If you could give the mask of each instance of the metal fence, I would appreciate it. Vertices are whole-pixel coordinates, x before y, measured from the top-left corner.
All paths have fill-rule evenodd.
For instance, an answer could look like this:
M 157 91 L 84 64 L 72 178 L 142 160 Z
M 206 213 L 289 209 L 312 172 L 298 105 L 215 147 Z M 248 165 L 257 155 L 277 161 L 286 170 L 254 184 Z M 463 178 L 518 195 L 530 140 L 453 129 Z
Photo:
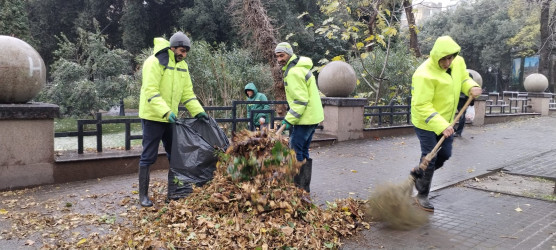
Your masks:
M 488 93 L 488 98 L 486 101 L 486 115 L 495 114 L 501 114 L 524 113 L 529 113 L 531 106 L 529 105 L 530 99 L 527 92 L 507 91 L 503 91 L 502 93 L 496 92 L 492 92 Z
M 142 139 L 142 135 L 132 135 L 131 124 L 136 123 L 141 123 L 141 119 L 137 118 L 102 119 L 102 113 L 96 113 L 96 119 L 81 119 L 77 120 L 77 132 L 59 132 L 55 133 L 55 137 L 77 137 L 78 149 L 78 153 L 82 154 L 84 150 L 83 142 L 84 136 L 96 136 L 97 152 L 102 152 L 103 147 L 102 138 L 103 133 L 101 128 L 105 124 L 125 124 L 125 149 L 130 150 L 132 140 L 137 140 Z M 244 110 L 240 105 L 257 104 L 268 104 L 271 108 L 267 110 L 252 110 L 250 116 L 252 117 L 257 113 L 266 113 L 270 114 L 270 120 L 267 122 L 273 129 L 275 121 L 282 121 L 284 117 L 276 116 L 275 105 L 287 105 L 287 101 L 232 101 L 232 106 L 208 106 L 204 107 L 205 111 L 219 123 L 231 125 L 230 133 L 232 134 L 238 129 L 238 125 L 244 124 L 245 128 L 254 130 L 253 123 L 250 123 L 251 119 L 237 114 Z M 364 107 L 364 116 L 365 130 L 380 129 L 391 127 L 408 126 L 412 126 L 410 117 L 411 113 L 411 99 L 409 97 L 405 99 L 406 104 L 398 104 L 394 98 L 388 105 L 376 105 Z M 525 93 L 519 92 L 505 91 L 501 93 L 488 93 L 489 98 L 486 104 L 486 114 L 492 114 L 527 113 L 530 108 L 528 104 L 530 100 Z M 550 109 L 556 109 L 556 102 L 554 93 L 550 102 Z M 96 125 L 94 130 L 85 131 L 85 125 Z M 179 110 L 187 113 L 185 107 L 180 107 Z
M 97 153 L 103 151 L 102 135 L 103 137 L 102 126 L 105 124 L 125 124 L 125 150 L 131 150 L 131 140 L 135 140 L 142 139 L 142 135 L 131 135 L 131 124 L 136 123 L 141 123 L 141 118 L 102 119 L 102 113 L 97 113 L 95 119 L 77 119 L 77 132 L 59 132 L 55 133 L 55 137 L 77 137 L 78 150 L 78 154 L 83 154 L 84 150 L 84 136 L 96 136 Z M 276 115 L 275 109 L 272 109 L 272 105 L 287 105 L 287 101 L 233 101 L 231 106 L 224 106 L 220 107 L 214 106 L 210 106 L 204 107 L 205 111 L 209 113 L 218 123 L 231 123 L 231 133 L 235 132 L 238 128 L 238 124 L 246 123 L 249 129 L 254 130 L 253 124 L 250 118 L 238 116 L 238 110 L 240 105 L 257 104 L 267 104 L 271 105 L 271 109 L 268 110 L 252 110 L 250 116 L 251 117 L 257 113 L 270 113 L 270 120 L 268 122 L 272 130 L 274 127 L 274 122 L 283 120 L 285 118 L 277 116 Z M 85 125 L 96 125 L 94 130 L 85 131 Z M 179 110 L 185 112 L 187 108 L 183 107 L 179 107 Z
M 406 104 L 396 104 L 396 99 L 391 100 L 388 105 L 381 105 L 365 106 L 364 109 L 365 113 L 364 114 L 365 130 L 380 129 L 380 128 L 400 126 L 412 126 L 410 118 L 411 112 L 411 97 L 405 98 Z

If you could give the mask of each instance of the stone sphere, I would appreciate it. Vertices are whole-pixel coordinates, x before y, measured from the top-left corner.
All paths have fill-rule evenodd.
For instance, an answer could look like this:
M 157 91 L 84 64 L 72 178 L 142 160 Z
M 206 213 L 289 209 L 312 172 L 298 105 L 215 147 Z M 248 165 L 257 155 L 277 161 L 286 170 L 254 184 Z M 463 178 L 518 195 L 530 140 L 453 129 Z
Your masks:
M 318 85 L 320 90 L 325 96 L 330 97 L 348 97 L 355 89 L 357 80 L 355 72 L 353 68 L 348 63 L 341 61 L 334 61 L 329 63 L 323 68 L 319 74 L 318 79 Z
M 525 88 L 527 92 L 544 92 L 547 88 L 549 84 L 548 81 L 547 76 L 546 78 L 543 74 L 533 73 L 526 77 L 524 81 L 524 88 Z
M 27 43 L 19 39 L 13 37 L 0 35 L 0 103 L 26 103 L 35 97 L 45 85 L 46 81 L 46 70 L 44 62 L 42 58 L 36 50 Z
M 474 81 L 477 82 L 482 88 L 483 80 L 480 74 L 476 71 L 471 69 L 467 69 L 467 71 L 471 74 Z

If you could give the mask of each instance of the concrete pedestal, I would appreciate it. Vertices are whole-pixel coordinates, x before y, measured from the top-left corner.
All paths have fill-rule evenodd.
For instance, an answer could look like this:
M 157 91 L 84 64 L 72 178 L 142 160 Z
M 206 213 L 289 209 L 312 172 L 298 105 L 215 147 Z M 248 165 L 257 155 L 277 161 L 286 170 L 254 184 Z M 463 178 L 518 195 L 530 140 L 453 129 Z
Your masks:
M 364 138 L 363 127 L 364 129 L 364 107 L 367 103 L 366 98 L 353 98 L 331 97 L 324 97 L 321 99 L 324 107 L 324 111 L 323 132 L 337 137 L 337 141 L 341 141 Z
M 529 92 L 527 97 L 530 98 L 530 102 L 527 104 L 531 105 L 531 111 L 536 113 L 540 113 L 542 115 L 540 116 L 545 116 L 549 114 L 549 105 L 551 97 L 551 93 L 543 93 Z
M 54 118 L 58 117 L 60 108 L 56 105 L 41 103 L 28 103 L 26 104 L 0 104 L 0 190 L 51 183 L 53 183 L 54 149 Z
M 488 100 L 488 96 L 486 95 L 482 95 L 480 96 L 474 100 L 474 106 L 475 114 L 474 118 L 472 122 L 472 125 L 476 126 L 480 126 L 485 124 L 486 106 L 486 100 Z

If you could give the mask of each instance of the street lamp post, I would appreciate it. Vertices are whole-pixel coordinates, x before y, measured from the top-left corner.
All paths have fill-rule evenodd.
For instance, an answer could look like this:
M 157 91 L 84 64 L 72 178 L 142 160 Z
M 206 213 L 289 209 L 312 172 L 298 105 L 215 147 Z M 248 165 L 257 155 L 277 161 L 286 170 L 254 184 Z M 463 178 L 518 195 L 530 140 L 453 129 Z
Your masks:
M 497 80 L 498 70 L 497 68 L 489 67 L 488 70 L 488 72 L 494 74 L 495 80 L 495 90 L 492 92 L 497 93 L 498 93 L 498 89 L 497 84 L 498 86 Z

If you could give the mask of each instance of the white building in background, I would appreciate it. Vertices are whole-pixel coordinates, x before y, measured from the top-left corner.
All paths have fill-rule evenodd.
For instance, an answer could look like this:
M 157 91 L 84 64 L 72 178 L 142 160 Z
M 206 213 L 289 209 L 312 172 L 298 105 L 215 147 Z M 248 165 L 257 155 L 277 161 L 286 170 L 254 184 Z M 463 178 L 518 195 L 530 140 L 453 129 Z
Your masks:
M 413 0 L 412 5 L 413 3 L 413 10 L 416 22 L 417 25 L 421 25 L 427 18 L 433 16 L 437 13 L 455 8 L 462 2 L 467 0 Z M 407 26 L 407 18 L 403 12 L 401 19 L 402 26 Z

